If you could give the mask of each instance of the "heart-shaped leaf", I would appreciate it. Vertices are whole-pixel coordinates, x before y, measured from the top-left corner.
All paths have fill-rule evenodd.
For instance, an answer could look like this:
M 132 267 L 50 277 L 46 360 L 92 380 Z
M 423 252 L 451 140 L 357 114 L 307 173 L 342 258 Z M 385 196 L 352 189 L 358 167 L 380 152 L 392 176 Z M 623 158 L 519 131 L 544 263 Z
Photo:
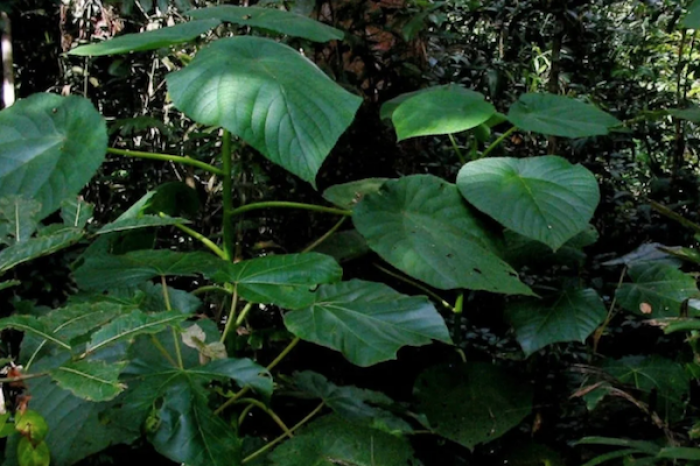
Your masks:
M 482 94 L 454 85 L 435 87 L 395 98 L 383 105 L 382 116 L 391 116 L 399 141 L 412 137 L 458 133 L 477 127 L 491 118 L 497 112 L 491 103 L 486 102 Z
M 546 301 L 531 299 L 509 303 L 506 310 L 506 315 L 515 329 L 517 339 L 527 356 L 552 343 L 575 341 L 584 342 L 605 318 L 607 313 L 602 301 L 596 292 L 590 288 L 585 290 L 570 290 Z
M 105 121 L 89 101 L 81 97 L 73 96 L 63 97 L 51 94 L 35 94 L 28 98 L 20 100 L 10 107 L 0 111 L 0 197 L 15 195 L 36 200 L 41 203 L 41 219 L 60 208 L 61 200 L 75 196 L 91 178 L 104 160 L 107 147 L 107 134 Z
M 68 52 L 69 55 L 86 56 L 101 56 L 119 54 L 137 51 L 153 50 L 191 41 L 219 25 L 221 21 L 214 19 L 208 19 L 201 21 L 194 21 L 144 32 L 124 35 L 99 43 L 80 46 Z
M 420 375 L 414 387 L 418 412 L 426 414 L 431 430 L 470 449 L 476 445 L 494 440 L 516 426 L 530 413 L 532 406 L 532 390 L 525 382 L 518 379 L 505 370 L 489 364 L 472 362 L 459 366 L 438 366 L 427 370 Z
M 274 304 L 287 309 L 296 309 L 310 305 L 314 300 L 314 294 L 311 289 L 320 284 L 337 282 L 342 278 L 342 269 L 332 257 L 316 253 L 306 253 L 304 254 L 274 255 L 233 263 L 225 263 L 211 278 L 216 281 L 236 284 L 239 295 L 249 302 L 257 303 Z
M 308 17 L 274 8 L 244 7 L 229 5 L 190 10 L 187 14 L 191 17 L 197 19 L 208 19 L 213 18 L 243 26 L 257 27 L 295 37 L 299 37 L 318 42 L 327 42 L 333 40 L 342 40 L 345 35 L 342 31 L 314 20 Z
M 386 360 L 395 359 L 397 351 L 404 346 L 421 346 L 430 344 L 432 340 L 451 342 L 445 323 L 432 304 L 423 296 L 411 297 L 402 295 L 384 284 L 354 280 L 337 284 L 321 286 L 314 296 L 314 303 L 306 309 L 287 313 L 284 319 L 287 329 L 300 338 L 341 352 L 351 362 L 364 368 Z
M 616 297 L 620 306 L 630 312 L 652 318 L 665 317 L 679 317 L 682 304 L 686 299 L 698 297 L 699 292 L 694 278 L 672 266 L 657 262 L 655 263 L 644 263 L 632 266 L 627 272 L 634 283 L 623 283 L 616 292 Z
M 511 106 L 507 117 L 514 125 L 523 130 L 549 135 L 571 138 L 579 138 L 609 134 L 609 128 L 621 125 L 619 120 L 594 106 L 568 97 L 544 93 L 521 95 L 518 101 Z
M 587 227 L 600 199 L 599 189 L 594 175 L 582 166 L 572 164 L 556 155 L 523 159 L 505 158 L 489 158 L 467 163 L 459 172 L 457 186 L 467 201 L 511 230 L 546 244 L 555 250 Z
M 498 257 L 492 234 L 485 229 L 464 203 L 455 186 L 431 175 L 418 175 L 387 181 L 377 193 L 366 195 L 354 210 L 353 221 L 357 229 L 365 238 L 370 248 L 396 268 L 439 289 L 450 289 L 463 288 L 511 294 L 531 294 L 530 289 L 520 281 L 512 268 Z
M 308 60 L 288 46 L 270 40 L 257 37 L 242 36 L 219 40 L 201 51 L 187 67 L 167 76 L 169 92 L 176 107 L 192 118 L 203 124 L 220 126 L 239 136 L 269 159 L 314 185 L 316 173 L 339 137 L 351 123 L 361 102 L 360 98 L 345 91 Z

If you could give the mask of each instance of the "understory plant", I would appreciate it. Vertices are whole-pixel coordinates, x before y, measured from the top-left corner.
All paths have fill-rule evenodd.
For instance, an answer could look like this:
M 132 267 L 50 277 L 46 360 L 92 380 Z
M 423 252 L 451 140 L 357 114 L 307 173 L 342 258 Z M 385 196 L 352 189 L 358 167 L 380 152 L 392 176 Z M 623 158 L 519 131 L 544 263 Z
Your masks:
M 343 32 L 302 16 L 274 8 L 219 6 L 189 11 L 189 22 L 75 48 L 70 55 L 100 56 L 173 47 L 183 43 L 202 44 L 194 58 L 166 77 L 168 97 L 178 111 L 220 137 L 219 152 L 206 159 L 109 147 L 106 120 L 85 97 L 35 94 L 0 112 L 0 228 L 2 289 L 19 285 L 11 275 L 15 266 L 69 247 L 78 254 L 70 270 L 77 289 L 61 307 L 43 312 L 21 311 L 0 321 L 0 329 L 24 332 L 3 383 L 13 391 L 0 433 L 7 437 L 5 465 L 71 465 L 112 445 L 148 441 L 159 454 L 188 466 L 267 464 L 282 466 L 333 465 L 400 466 L 420 464 L 410 444 L 415 434 L 436 435 L 469 449 L 495 440 L 520 425 L 532 413 L 534 387 L 509 365 L 472 359 L 462 350 L 462 324 L 472 299 L 487 294 L 505 297 L 505 317 L 521 348 L 519 364 L 552 344 L 591 341 L 594 350 L 618 306 L 641 317 L 681 318 L 698 287 L 674 262 L 639 260 L 640 254 L 608 265 L 623 270 L 612 304 L 606 306 L 597 289 L 579 270 L 598 234 L 590 223 L 601 196 L 596 178 L 588 169 L 553 154 L 526 158 L 495 156 L 516 132 L 562 138 L 593 138 L 624 130 L 624 124 L 594 105 L 569 97 L 543 93 L 524 94 L 502 114 L 479 93 L 454 84 L 427 88 L 391 99 L 376 117 L 392 123 L 399 140 L 429 136 L 448 138 L 461 168 L 455 181 L 424 174 L 353 181 L 324 190 L 325 205 L 272 201 L 234 205 L 233 155 L 244 144 L 314 187 L 319 168 L 357 113 L 361 99 L 335 82 L 295 48 L 262 33 L 321 43 L 343 40 Z M 171 183 L 149 190 L 136 204 L 103 226 L 92 221 L 92 206 L 77 195 L 103 164 L 105 154 L 160 160 L 187 166 L 219 182 L 223 213 L 220 234 L 206 237 L 174 201 L 191 194 L 184 185 Z M 332 349 L 361 369 L 395 359 L 401 348 L 443 344 L 458 360 L 437 361 L 416 379 L 411 402 L 397 402 L 382 392 L 340 385 L 319 372 L 303 371 L 281 374 L 275 369 L 301 341 Z M 585 379 L 580 393 L 591 407 L 608 395 L 619 395 L 630 383 L 639 392 L 631 399 L 648 410 L 643 397 L 654 391 L 662 398 L 655 413 L 662 425 L 681 417 L 691 375 L 682 364 L 659 357 L 636 356 L 602 362 L 599 374 Z M 236 228 L 245 213 L 276 208 L 301 209 L 338 216 L 338 223 L 301 252 L 260 256 L 237 245 Z M 282 311 L 278 336 L 288 345 L 266 365 L 257 360 L 249 320 L 271 306 Z M 358 251 L 370 251 L 383 261 L 379 268 L 417 293 L 408 296 L 381 282 L 344 278 L 341 262 Z M 173 227 L 201 244 L 200 250 L 130 249 L 123 239 L 137 230 Z M 263 412 L 278 430 L 277 436 L 260 435 L 246 423 L 251 409 Z M 279 398 L 307 409 L 293 424 L 274 409 Z M 541 264 L 558 265 L 561 276 L 543 281 L 537 271 Z M 461 147 L 453 135 L 465 134 L 471 146 Z M 204 307 L 202 296 L 219 306 Z

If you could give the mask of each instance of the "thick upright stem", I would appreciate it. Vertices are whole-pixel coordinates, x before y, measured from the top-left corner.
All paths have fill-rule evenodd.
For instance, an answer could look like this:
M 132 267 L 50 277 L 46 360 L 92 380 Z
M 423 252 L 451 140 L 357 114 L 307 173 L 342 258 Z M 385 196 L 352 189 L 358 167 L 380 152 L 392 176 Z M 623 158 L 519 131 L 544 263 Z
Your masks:
M 224 258 L 229 261 L 233 260 L 235 247 L 234 232 L 232 221 L 233 202 L 232 197 L 232 172 L 231 133 L 227 130 L 223 130 L 223 136 L 221 157 L 222 155 L 223 177 L 223 205 L 224 209 L 223 218 L 223 243 Z

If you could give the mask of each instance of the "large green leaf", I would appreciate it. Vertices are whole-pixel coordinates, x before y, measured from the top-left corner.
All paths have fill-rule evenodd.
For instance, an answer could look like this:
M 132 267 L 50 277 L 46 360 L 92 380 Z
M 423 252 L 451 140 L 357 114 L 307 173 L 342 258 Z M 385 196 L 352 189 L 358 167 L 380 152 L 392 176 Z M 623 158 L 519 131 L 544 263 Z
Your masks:
M 416 175 L 388 181 L 382 187 L 378 193 L 366 195 L 355 208 L 353 221 L 357 229 L 365 238 L 370 248 L 396 268 L 438 289 L 450 289 L 463 288 L 511 294 L 531 294 L 530 289 L 520 281 L 512 268 L 498 257 L 492 234 L 486 230 L 464 203 L 455 186 L 431 175 Z
M 594 175 L 582 166 L 572 164 L 557 155 L 522 159 L 508 158 L 493 158 L 477 160 L 466 164 L 459 172 L 457 186 L 464 197 L 477 208 L 513 231 L 542 242 L 556 250 L 568 240 L 587 227 L 600 199 L 599 189 Z
M 514 377 L 505 370 L 489 364 L 471 362 L 460 366 L 439 366 L 429 369 L 421 374 L 416 382 L 414 389 L 418 411 L 426 415 L 431 429 L 435 432 L 470 449 L 476 445 L 494 440 L 516 426 L 530 413 L 532 405 L 532 389 L 524 382 Z
M 81 303 L 92 303 L 96 302 L 117 304 L 132 309 L 139 309 L 145 312 L 159 312 L 168 309 L 164 298 L 162 285 L 149 282 L 145 282 L 133 287 L 110 290 L 107 294 L 90 292 L 72 296 L 70 302 Z M 172 310 L 176 310 L 182 313 L 191 315 L 202 305 L 202 301 L 193 294 L 167 286 L 167 292 Z
M 391 407 L 396 404 L 387 396 L 382 393 L 353 386 L 339 386 L 327 380 L 323 375 L 310 371 L 303 372 L 294 374 L 295 388 L 304 394 L 323 400 L 326 405 L 346 420 L 357 423 L 363 423 L 375 428 L 392 433 L 412 432 L 413 430 L 408 423 L 382 407 Z
M 190 10 L 187 14 L 193 18 L 198 19 L 214 18 L 243 26 L 257 27 L 296 37 L 299 37 L 318 42 L 325 42 L 333 40 L 342 40 L 345 35 L 342 31 L 314 20 L 308 17 L 274 8 L 274 9 L 255 7 L 242 7 L 230 5 L 221 6 Z
M 682 26 L 689 29 L 700 29 L 700 0 L 694 0 L 688 8 L 688 12 L 681 22 Z
M 527 356 L 552 343 L 575 341 L 584 342 L 587 338 L 605 318 L 607 313 L 602 301 L 596 292 L 590 288 L 583 290 L 568 290 L 557 296 L 545 301 L 534 299 L 512 302 L 507 305 L 506 316 L 515 329 L 517 339 Z
M 214 19 L 208 19 L 201 21 L 193 21 L 172 26 L 144 32 L 124 35 L 103 42 L 80 46 L 68 52 L 69 55 L 86 56 L 101 56 L 119 54 L 137 51 L 153 50 L 191 41 L 210 30 L 219 25 L 221 21 Z
M 249 302 L 258 303 L 275 304 L 286 309 L 296 309 L 310 305 L 314 300 L 313 288 L 320 284 L 338 282 L 342 277 L 342 269 L 332 257 L 316 253 L 307 253 L 303 254 L 273 255 L 244 261 L 233 264 L 227 263 L 211 277 L 216 281 L 235 284 L 239 295 Z
M 188 316 L 178 311 L 163 312 L 150 314 L 145 314 L 139 310 L 135 310 L 112 321 L 93 334 L 86 352 L 94 352 L 103 347 L 122 341 L 132 341 L 137 336 L 143 334 L 150 334 L 157 333 L 163 330 L 179 323 L 185 320 Z
M 370 251 L 365 240 L 355 229 L 335 233 L 328 238 L 319 245 L 314 248 L 314 251 L 330 256 L 340 263 L 346 262 L 363 256 Z
M 12 106 L 0 111 L 0 196 L 16 195 L 37 200 L 42 205 L 41 218 L 57 210 L 62 200 L 73 196 L 90 180 L 104 159 L 107 147 L 107 132 L 104 120 L 88 100 L 76 96 L 62 97 L 51 94 L 35 94 L 28 98 L 20 100 Z
M 191 64 L 182 70 L 167 76 L 169 92 L 176 107 L 200 123 L 221 126 L 240 137 L 272 161 L 315 185 L 315 177 L 322 163 L 340 136 L 350 124 L 361 102 L 360 98 L 345 91 L 308 60 L 288 46 L 263 38 L 243 36 L 221 39 L 199 52 Z
M 650 356 L 630 356 L 617 360 L 608 360 L 604 362 L 603 369 L 623 383 L 631 385 L 648 394 L 655 390 L 658 398 L 658 412 L 666 419 L 672 420 L 681 414 L 685 398 L 689 390 L 689 377 L 681 364 L 657 355 Z
M 184 380 L 180 380 L 169 384 L 163 395 L 163 402 L 158 412 L 159 422 L 158 429 L 149 439 L 157 451 L 175 462 L 195 466 L 227 466 L 240 464 L 241 443 L 233 428 L 209 409 L 206 393 Z
M 323 192 L 323 197 L 330 202 L 344 209 L 352 209 L 367 193 L 376 193 L 388 178 L 368 178 L 361 180 L 335 185 L 328 188 Z
M 608 134 L 609 128 L 621 125 L 621 122 L 612 116 L 594 106 L 568 97 L 544 93 L 521 95 L 518 101 L 511 106 L 507 117 L 514 125 L 523 130 L 549 135 L 571 138 L 580 138 Z
M 497 112 L 491 103 L 486 102 L 482 94 L 454 85 L 435 87 L 412 93 L 406 99 L 401 96 L 383 105 L 393 107 L 398 99 L 398 104 L 391 112 L 391 116 L 399 141 L 412 137 L 458 133 L 474 128 L 484 123 Z
M 81 239 L 84 234 L 81 230 L 69 228 L 47 236 L 35 237 L 15 244 L 0 251 L 0 274 L 20 264 L 58 251 L 72 245 Z
M 670 265 L 659 263 L 644 263 L 630 267 L 628 273 L 633 283 L 624 283 L 616 290 L 616 295 L 619 305 L 628 311 L 648 317 L 679 317 L 682 304 L 686 299 L 698 297 L 698 289 L 694 278 Z M 651 312 L 642 313 L 642 304 L 646 304 L 650 307 L 643 306 L 646 311 L 650 308 Z
M 70 391 L 77 397 L 90 401 L 108 401 L 114 398 L 127 387 L 119 381 L 119 374 L 127 363 L 107 363 L 103 361 L 92 361 L 82 360 L 65 364 L 51 371 L 51 377 L 63 388 Z
M 341 352 L 352 363 L 364 367 L 395 358 L 398 350 L 404 346 L 424 346 L 435 340 L 450 343 L 450 336 L 443 320 L 428 299 L 422 296 L 410 297 L 399 293 L 384 284 L 355 280 L 331 285 L 322 285 L 314 296 L 314 302 L 308 308 L 287 313 L 284 319 L 287 329 L 298 337 Z
M 7 329 L 9 328 L 37 336 L 39 338 L 46 340 L 63 348 L 64 349 L 70 350 L 71 346 L 66 342 L 56 336 L 53 331 L 48 328 L 43 322 L 39 321 L 36 317 L 27 315 L 14 315 L 6 318 L 0 319 L 0 330 Z
M 269 456 L 273 466 L 414 466 L 419 466 L 419 462 L 413 458 L 413 451 L 407 440 L 387 433 L 343 420 L 334 415 L 324 417 L 313 422 L 299 434 L 284 443 Z
M 88 257 L 83 264 L 74 273 L 74 277 L 79 287 L 86 290 L 105 290 L 139 285 L 143 282 L 159 276 L 191 276 L 201 273 L 211 273 L 227 263 L 213 255 L 199 252 L 181 253 L 168 250 L 140 250 L 121 255 L 108 255 L 100 254 Z

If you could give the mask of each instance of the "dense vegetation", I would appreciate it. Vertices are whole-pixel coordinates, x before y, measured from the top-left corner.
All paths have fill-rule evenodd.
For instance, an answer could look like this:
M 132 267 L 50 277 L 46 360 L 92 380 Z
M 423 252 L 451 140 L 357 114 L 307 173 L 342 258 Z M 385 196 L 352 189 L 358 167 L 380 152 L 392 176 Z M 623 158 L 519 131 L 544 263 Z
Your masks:
M 589 0 L 458 1 L 264 0 L 255 5 L 197 1 L 16 0 L 2 4 L 5 37 L 14 45 L 14 65 L 4 63 L 19 98 L 0 112 L 0 354 L 3 361 L 1 430 L 5 465 L 93 465 L 135 461 L 185 465 L 365 466 L 498 464 L 565 465 L 694 463 L 699 461 L 700 295 L 697 285 L 700 234 L 698 64 L 700 2 Z

